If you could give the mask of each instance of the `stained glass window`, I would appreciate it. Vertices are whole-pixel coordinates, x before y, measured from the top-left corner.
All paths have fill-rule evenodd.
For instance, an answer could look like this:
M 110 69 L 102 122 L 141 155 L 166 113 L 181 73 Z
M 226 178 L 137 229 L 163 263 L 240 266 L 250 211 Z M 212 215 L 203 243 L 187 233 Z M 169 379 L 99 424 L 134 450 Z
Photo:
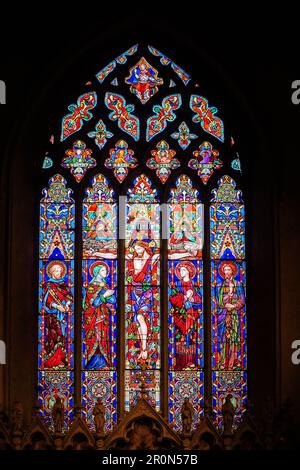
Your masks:
M 71 197 L 72 191 L 67 188 L 65 179 L 61 175 L 57 174 L 50 179 L 48 187 L 43 192 L 44 196 L 41 201 L 40 206 L 40 274 L 39 283 L 40 287 L 39 300 L 39 343 L 38 347 L 39 353 L 38 363 L 39 373 L 39 401 L 42 407 L 42 412 L 47 423 L 52 427 L 51 410 L 57 399 L 63 402 L 65 407 L 65 426 L 67 426 L 72 418 L 73 398 L 74 362 L 74 304 L 73 299 L 74 293 L 73 289 L 74 283 L 74 228 L 75 204 Z
M 167 416 L 175 431 L 181 431 L 181 408 L 187 398 L 194 411 L 193 428 L 203 416 L 204 400 L 212 405 L 214 422 L 222 429 L 222 405 L 228 394 L 236 410 L 235 427 L 243 414 L 247 391 L 246 317 L 245 212 L 240 186 L 242 182 L 240 155 L 235 151 L 236 142 L 224 126 L 222 110 L 216 107 L 213 99 L 204 96 L 201 87 L 184 69 L 155 47 L 135 44 L 103 67 L 99 67 L 63 110 L 59 136 L 52 132 L 40 166 L 48 181 L 40 203 L 38 350 L 38 391 L 42 414 L 48 425 L 53 427 L 51 414 L 54 404 L 62 403 L 65 410 L 64 429 L 70 425 L 74 407 L 79 405 L 90 429 L 95 430 L 93 412 L 97 400 L 101 399 L 106 409 L 105 431 L 110 432 L 125 413 L 130 411 L 141 396 L 146 397 L 153 407 Z
M 117 337 L 116 325 L 117 303 L 117 208 L 113 192 L 104 176 L 99 174 L 93 178 L 91 187 L 87 189 L 83 205 L 83 259 L 82 263 L 83 285 L 83 314 L 82 337 L 82 401 L 88 423 L 93 429 L 93 409 L 98 397 L 106 397 L 106 430 L 111 430 L 113 425 L 116 421 L 116 391 L 117 345 L 116 341 Z
M 169 414 L 171 423 L 176 430 L 181 429 L 181 407 L 184 398 L 188 398 L 194 409 L 194 427 L 197 421 L 197 417 L 201 415 L 204 395 L 203 390 L 203 286 L 203 263 L 202 259 L 203 239 L 203 209 L 198 192 L 193 186 L 191 181 L 185 174 L 177 179 L 175 188 L 171 190 L 168 207 L 169 238 L 168 243 L 168 281 L 169 289 L 168 322 L 169 364 L 169 399 L 170 407 Z
M 143 173 L 134 182 L 132 188 L 129 187 L 126 210 L 125 266 L 125 358 L 125 409 L 129 410 L 136 401 L 142 384 L 147 388 L 152 404 L 156 409 L 160 409 L 160 367 L 161 362 L 160 313 L 160 208 L 156 189 L 152 187 L 150 180 Z
M 241 192 L 236 189 L 236 185 L 233 179 L 227 175 L 222 177 L 218 183 L 218 188 L 213 190 L 213 196 L 210 208 L 211 252 L 211 302 L 212 328 L 211 333 L 213 400 L 213 411 L 217 425 L 221 429 L 222 419 L 221 407 L 227 395 L 231 395 L 232 402 L 235 407 L 235 419 L 237 423 L 243 412 L 246 398 L 246 318 L 245 295 L 246 280 L 245 273 L 245 222 L 244 207 Z

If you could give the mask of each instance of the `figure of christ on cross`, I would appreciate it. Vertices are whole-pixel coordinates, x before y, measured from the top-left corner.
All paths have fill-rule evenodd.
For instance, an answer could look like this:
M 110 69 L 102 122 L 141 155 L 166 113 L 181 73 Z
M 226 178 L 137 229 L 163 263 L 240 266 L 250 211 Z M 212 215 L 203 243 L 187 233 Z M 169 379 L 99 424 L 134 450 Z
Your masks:
M 153 287 L 157 282 L 157 265 L 159 258 L 159 253 L 155 253 L 156 244 L 154 240 L 148 239 L 142 240 L 133 240 L 130 244 L 129 253 L 125 254 L 128 261 L 127 268 L 127 279 L 129 286 L 129 299 L 133 312 L 133 320 L 138 323 L 138 332 L 140 343 L 140 352 L 137 359 L 147 360 L 149 352 L 147 346 L 147 339 L 149 335 L 148 324 L 151 329 L 153 323 L 154 305 L 154 292 L 155 288 Z

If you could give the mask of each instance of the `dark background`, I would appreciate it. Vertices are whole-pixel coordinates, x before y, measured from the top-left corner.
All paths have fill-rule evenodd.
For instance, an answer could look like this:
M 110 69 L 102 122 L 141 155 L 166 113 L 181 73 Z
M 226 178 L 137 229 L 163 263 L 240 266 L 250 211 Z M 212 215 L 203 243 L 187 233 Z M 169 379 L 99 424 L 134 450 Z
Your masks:
M 69 97 L 77 94 L 89 76 L 136 42 L 145 42 L 157 47 L 192 75 L 225 112 L 237 141 L 243 168 L 248 205 L 248 229 L 249 395 L 259 416 L 262 412 L 266 396 L 272 396 L 276 407 L 280 407 L 287 399 L 291 400 L 291 416 L 300 424 L 300 367 L 291 363 L 291 342 L 300 338 L 299 253 L 299 191 L 300 147 L 299 139 L 300 107 L 291 103 L 291 83 L 300 78 L 299 53 L 297 49 L 297 14 L 287 9 L 262 15 L 259 9 L 251 10 L 245 5 L 242 11 L 220 13 L 217 6 L 209 13 L 194 8 L 185 2 L 166 13 L 159 10 L 159 5 L 148 4 L 128 5 L 126 14 L 115 5 L 109 9 L 86 4 L 77 12 L 66 14 L 47 4 L 42 11 L 22 12 L 16 7 L 14 14 L 5 14 L 1 20 L 0 79 L 7 83 L 7 104 L 0 107 L 1 203 L 1 294 L 0 337 L 6 340 L 8 347 L 8 365 L 0 370 L 5 385 L 0 388 L 0 396 L 8 408 L 14 399 L 28 400 L 28 414 L 32 402 L 31 393 L 36 375 L 31 371 L 35 337 L 35 319 L 32 312 L 34 303 L 34 272 L 31 268 L 36 234 L 34 230 L 34 199 L 43 158 L 51 129 L 70 101 Z

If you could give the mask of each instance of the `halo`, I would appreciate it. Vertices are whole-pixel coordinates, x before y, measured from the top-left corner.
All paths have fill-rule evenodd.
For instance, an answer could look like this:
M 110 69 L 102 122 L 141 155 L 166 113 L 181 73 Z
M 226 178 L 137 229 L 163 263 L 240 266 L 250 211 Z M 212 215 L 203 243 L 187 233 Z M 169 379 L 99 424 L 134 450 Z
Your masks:
M 67 268 L 64 262 L 60 261 L 52 261 L 47 265 L 46 270 L 46 272 L 49 278 L 52 278 L 51 273 L 51 269 L 54 265 L 58 265 L 62 267 L 62 274 L 60 279 L 64 278 L 67 272 Z
M 97 266 L 104 266 L 106 268 L 107 272 L 107 276 L 108 276 L 110 272 L 110 268 L 108 264 L 106 262 L 102 261 L 97 261 L 93 263 L 92 263 L 89 268 L 89 272 L 91 277 L 93 278 L 95 277 L 94 270 Z
M 131 240 L 129 244 L 129 248 L 132 248 L 134 251 L 135 246 L 138 245 L 144 247 L 147 252 L 152 254 L 155 252 L 156 246 L 155 240 L 146 238 L 141 238 L 141 240 L 137 238 L 132 240 Z
M 192 279 L 195 277 L 196 273 L 196 268 L 194 264 L 192 262 L 188 261 L 182 261 L 176 265 L 175 269 L 175 273 L 178 279 L 182 279 L 182 277 L 180 273 L 180 267 L 184 267 L 189 271 L 190 275 L 190 279 Z
M 233 274 L 233 277 L 237 277 L 236 276 L 238 272 L 238 266 L 233 261 L 229 260 L 227 261 L 222 261 L 218 268 L 219 270 L 220 275 L 223 279 L 225 277 L 224 272 L 224 268 L 225 266 L 229 266 L 232 270 Z

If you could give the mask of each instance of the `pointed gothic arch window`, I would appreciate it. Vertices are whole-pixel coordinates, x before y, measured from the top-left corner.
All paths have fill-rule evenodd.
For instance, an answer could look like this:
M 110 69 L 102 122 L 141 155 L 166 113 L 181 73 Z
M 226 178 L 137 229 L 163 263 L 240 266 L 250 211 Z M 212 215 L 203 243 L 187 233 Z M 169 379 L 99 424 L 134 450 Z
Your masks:
M 218 427 L 222 426 L 221 407 L 228 394 L 236 409 L 236 423 L 241 418 L 246 400 L 245 213 L 240 187 L 242 183 L 240 161 L 228 129 L 224 130 L 222 114 L 201 92 L 201 87 L 180 67 L 154 47 L 134 45 L 111 62 L 87 82 L 83 91 L 73 98 L 63 115 L 60 135 L 52 135 L 43 163 L 43 171 L 49 175 L 49 183 L 40 202 L 40 266 L 38 384 L 41 413 L 48 425 L 52 426 L 51 409 L 58 398 L 64 403 L 66 429 L 72 419 L 74 406 L 81 405 L 89 426 L 93 428 L 93 408 L 99 396 L 104 401 L 106 412 L 106 431 L 112 430 L 118 419 L 133 407 L 143 391 L 155 409 L 162 411 L 176 432 L 182 427 L 180 408 L 187 397 L 194 407 L 194 426 L 203 412 L 205 401 L 212 406 L 214 419 Z

